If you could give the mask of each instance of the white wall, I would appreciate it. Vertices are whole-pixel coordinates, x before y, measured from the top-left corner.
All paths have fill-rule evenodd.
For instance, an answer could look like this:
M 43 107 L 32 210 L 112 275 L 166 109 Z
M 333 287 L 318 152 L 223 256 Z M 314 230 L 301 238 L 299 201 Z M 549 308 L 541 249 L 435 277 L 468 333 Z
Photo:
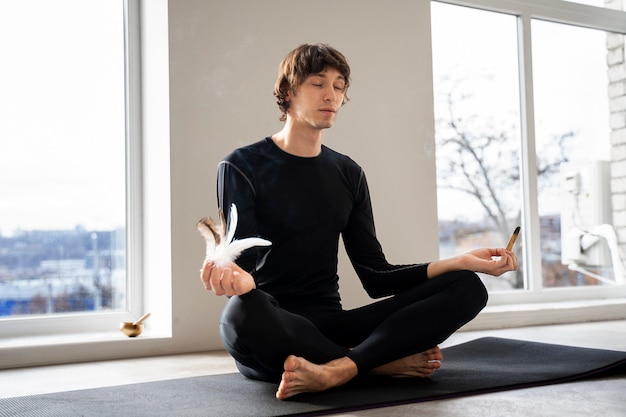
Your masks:
M 283 0 L 180 0 L 169 2 L 169 45 L 172 261 L 173 287 L 174 334 L 191 338 L 188 347 L 221 348 L 216 325 L 224 301 L 204 291 L 197 276 L 203 257 L 203 243 L 194 226 L 199 217 L 216 214 L 215 169 L 221 158 L 236 147 L 253 142 L 280 130 L 279 113 L 272 94 L 278 64 L 286 53 L 302 43 L 323 42 L 333 45 L 346 55 L 351 65 L 353 76 L 349 96 L 351 100 L 340 112 L 336 126 L 326 134 L 325 144 L 350 155 L 365 168 L 370 184 L 378 233 L 390 261 L 400 263 L 433 259 L 437 254 L 436 196 L 431 75 L 429 1 L 325 0 L 310 2 Z M 348 308 L 367 300 L 350 266 L 342 260 L 340 270 L 342 295 Z M 202 317 L 192 325 L 189 319 L 195 315 Z

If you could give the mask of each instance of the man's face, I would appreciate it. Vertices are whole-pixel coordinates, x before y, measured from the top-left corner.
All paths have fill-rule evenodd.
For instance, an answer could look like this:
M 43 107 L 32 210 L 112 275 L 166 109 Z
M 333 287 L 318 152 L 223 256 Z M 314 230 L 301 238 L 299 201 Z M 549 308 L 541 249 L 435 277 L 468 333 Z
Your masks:
M 297 88 L 295 94 L 289 92 L 287 99 L 290 103 L 288 111 L 288 118 L 292 120 L 295 124 L 301 124 L 307 127 L 317 129 L 324 129 L 332 127 L 337 113 L 343 102 L 345 91 L 345 80 L 339 71 L 330 67 L 326 67 L 321 73 L 309 75 Z

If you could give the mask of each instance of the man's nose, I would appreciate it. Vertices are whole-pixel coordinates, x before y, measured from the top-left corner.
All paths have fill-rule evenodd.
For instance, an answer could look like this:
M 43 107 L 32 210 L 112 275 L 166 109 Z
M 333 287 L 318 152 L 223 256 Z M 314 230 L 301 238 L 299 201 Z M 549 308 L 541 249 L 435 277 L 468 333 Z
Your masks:
M 324 99 L 327 101 L 335 101 L 337 97 L 337 93 L 333 85 L 331 87 L 326 89 Z

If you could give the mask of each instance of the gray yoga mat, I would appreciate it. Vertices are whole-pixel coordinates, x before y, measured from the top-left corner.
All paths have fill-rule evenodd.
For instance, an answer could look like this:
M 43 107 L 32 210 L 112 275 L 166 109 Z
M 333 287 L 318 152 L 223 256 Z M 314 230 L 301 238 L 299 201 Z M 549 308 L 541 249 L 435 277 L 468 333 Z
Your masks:
M 448 398 L 566 382 L 592 376 L 597 376 L 610 371 L 626 374 L 626 352 L 592 349 L 498 338 L 482 338 L 444 349 L 444 366 L 430 379 L 407 378 L 367 377 L 356 380 L 344 386 L 320 393 L 304 394 L 285 401 L 276 400 L 274 396 L 277 385 L 249 380 L 235 373 L 57 393 L 0 399 L 0 416 L 137 416 L 218 416 L 222 417 L 289 416 L 314 416 Z

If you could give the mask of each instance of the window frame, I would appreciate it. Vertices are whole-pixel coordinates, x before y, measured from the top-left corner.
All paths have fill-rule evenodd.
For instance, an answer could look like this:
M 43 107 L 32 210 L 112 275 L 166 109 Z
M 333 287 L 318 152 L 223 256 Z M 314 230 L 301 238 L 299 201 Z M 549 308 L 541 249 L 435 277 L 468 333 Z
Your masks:
M 522 2 L 514 0 L 431 0 L 435 2 L 512 15 L 517 18 L 518 64 L 519 69 L 521 145 L 521 185 L 523 197 L 522 208 L 522 222 L 526 232 L 523 253 L 527 288 L 519 290 L 490 292 L 490 306 L 504 306 L 514 304 L 530 304 L 571 301 L 584 301 L 622 298 L 626 296 L 626 285 L 616 286 L 545 288 L 542 283 L 542 272 L 540 234 L 540 222 L 538 210 L 537 175 L 536 169 L 530 169 L 537 166 L 535 140 L 534 99 L 533 95 L 531 27 L 533 19 L 616 33 L 626 34 L 626 12 L 559 0 L 527 0 Z
M 105 312 L 101 311 L 90 311 L 64 314 L 58 313 L 49 315 L 13 316 L 0 318 L 0 327 L 1 331 L 0 348 L 31 345 L 33 338 L 55 336 L 66 338 L 68 334 L 104 333 L 116 328 L 121 321 L 132 321 L 141 315 L 143 304 L 143 274 L 142 215 L 143 211 L 142 192 L 141 102 L 141 69 L 139 0 L 123 0 L 124 66 L 126 176 L 126 291 L 127 305 L 125 310 Z

